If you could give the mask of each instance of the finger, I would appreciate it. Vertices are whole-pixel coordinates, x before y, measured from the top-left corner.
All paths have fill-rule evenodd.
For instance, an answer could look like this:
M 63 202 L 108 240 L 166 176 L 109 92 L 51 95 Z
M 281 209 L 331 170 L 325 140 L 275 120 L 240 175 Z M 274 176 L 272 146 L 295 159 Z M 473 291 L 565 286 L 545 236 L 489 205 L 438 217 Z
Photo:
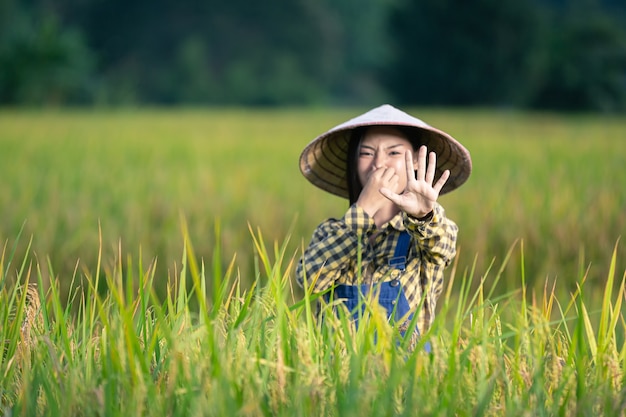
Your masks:
M 441 176 L 433 187 L 437 192 L 439 194 L 441 190 L 447 181 L 450 175 L 450 171 L 449 170 L 445 170 Z
M 401 196 L 393 191 L 386 187 L 382 187 L 379 191 L 381 194 L 392 202 L 396 204 L 398 204 L 401 200 Z
M 428 165 L 425 177 L 425 181 L 429 184 L 432 184 L 434 180 L 436 165 L 436 155 L 434 152 L 430 152 L 428 156 Z
M 386 168 L 381 178 L 381 180 L 386 181 L 390 181 L 393 177 L 395 174 L 395 169 L 391 168 Z
M 415 179 L 415 170 L 413 160 L 413 155 L 412 151 L 408 150 L 405 153 L 405 161 L 407 176 L 407 182 Z
M 385 188 L 397 193 L 402 191 L 403 190 L 399 190 L 400 177 L 392 170 L 391 175 L 386 176 L 382 182 L 381 183 L 381 188 Z
M 370 175 L 370 176 L 367 181 L 372 183 L 380 181 L 383 179 L 386 173 L 386 169 L 382 168 L 375 168 Z
M 395 186 L 399 183 L 400 177 L 401 176 L 397 175 L 394 171 L 393 175 L 390 176 L 387 182 L 390 186 L 395 189 Z M 390 187 L 386 187 L 389 188 L 391 188 Z
M 417 170 L 416 179 L 419 181 L 423 181 L 425 177 L 426 165 L 426 158 L 427 150 L 426 146 L 422 145 L 419 149 L 418 153 L 417 164 Z

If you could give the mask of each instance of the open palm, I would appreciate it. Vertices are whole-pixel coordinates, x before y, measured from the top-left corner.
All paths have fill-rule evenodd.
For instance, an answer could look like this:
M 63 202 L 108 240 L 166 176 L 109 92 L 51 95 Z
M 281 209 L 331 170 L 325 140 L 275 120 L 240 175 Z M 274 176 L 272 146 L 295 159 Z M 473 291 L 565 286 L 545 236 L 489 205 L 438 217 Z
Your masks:
M 426 146 L 421 146 L 418 151 L 417 162 L 417 173 L 415 174 L 412 152 L 408 150 L 405 154 L 406 165 L 407 185 L 404 191 L 400 195 L 388 188 L 381 188 L 380 192 L 402 210 L 411 216 L 416 218 L 420 218 L 425 216 L 433 210 L 441 190 L 445 184 L 450 174 L 449 170 L 444 171 L 440 178 L 433 184 L 435 174 L 436 160 L 436 155 L 433 151 L 428 154 L 428 165 L 426 162 L 427 154 L 427 150 Z

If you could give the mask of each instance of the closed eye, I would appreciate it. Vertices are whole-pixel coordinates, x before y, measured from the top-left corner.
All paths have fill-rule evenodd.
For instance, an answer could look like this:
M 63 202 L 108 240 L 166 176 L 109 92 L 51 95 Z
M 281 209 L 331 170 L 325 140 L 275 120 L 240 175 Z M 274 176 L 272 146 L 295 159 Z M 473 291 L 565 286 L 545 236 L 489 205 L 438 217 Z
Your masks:
M 375 149 L 369 146 L 361 146 L 359 150 L 359 155 L 360 157 L 373 156 L 375 152 Z
M 406 152 L 407 148 L 404 144 L 395 144 L 386 148 L 387 151 L 389 155 L 402 155 Z

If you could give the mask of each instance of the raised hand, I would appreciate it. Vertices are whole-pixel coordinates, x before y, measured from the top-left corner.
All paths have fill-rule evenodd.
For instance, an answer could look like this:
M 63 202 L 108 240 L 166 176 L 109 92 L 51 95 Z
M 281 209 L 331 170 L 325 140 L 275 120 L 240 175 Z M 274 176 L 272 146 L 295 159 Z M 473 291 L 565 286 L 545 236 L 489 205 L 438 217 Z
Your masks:
M 417 164 L 417 173 L 416 175 L 411 150 L 405 153 L 407 184 L 403 192 L 399 194 L 390 187 L 383 187 L 379 189 L 380 193 L 395 204 L 403 211 L 413 217 L 418 218 L 424 217 L 433 210 L 441 190 L 449 177 L 450 173 L 449 170 L 444 171 L 440 178 L 433 184 L 435 174 L 436 160 L 436 155 L 433 151 L 428 154 L 428 164 L 426 164 L 427 150 L 426 146 L 421 146 L 418 151 Z
M 380 191 L 381 187 L 399 192 L 398 187 L 400 177 L 395 171 L 395 169 L 387 167 L 375 168 L 364 186 L 356 203 L 372 216 L 374 216 L 383 206 L 388 205 L 388 199 L 381 195 Z

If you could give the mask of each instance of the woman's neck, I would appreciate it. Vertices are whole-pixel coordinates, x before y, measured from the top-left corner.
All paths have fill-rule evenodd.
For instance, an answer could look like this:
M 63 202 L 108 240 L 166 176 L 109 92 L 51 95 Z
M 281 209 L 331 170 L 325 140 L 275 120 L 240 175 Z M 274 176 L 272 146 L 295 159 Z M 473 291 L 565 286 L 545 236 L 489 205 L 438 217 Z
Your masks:
M 400 210 L 395 204 L 391 203 L 378 210 L 373 218 L 377 228 L 379 228 L 383 225 L 388 222 L 400 212 Z

